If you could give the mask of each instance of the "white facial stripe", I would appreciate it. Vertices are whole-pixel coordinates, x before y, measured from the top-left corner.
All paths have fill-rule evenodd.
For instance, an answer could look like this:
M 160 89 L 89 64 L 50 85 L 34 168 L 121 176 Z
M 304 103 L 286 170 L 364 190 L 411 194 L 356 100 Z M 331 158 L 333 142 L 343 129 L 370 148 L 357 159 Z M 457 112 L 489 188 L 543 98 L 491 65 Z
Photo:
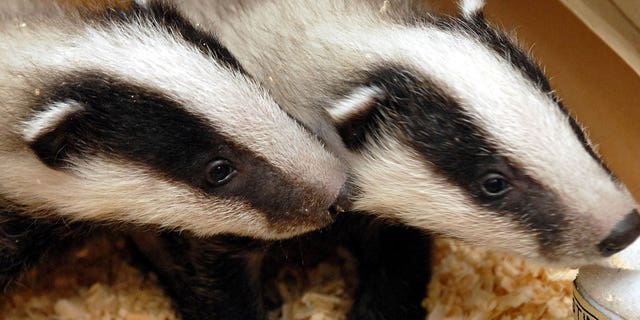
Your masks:
M 180 184 L 164 180 L 140 168 L 136 168 L 129 163 L 119 163 L 111 159 L 94 158 L 87 161 L 75 160 L 73 174 L 52 170 L 46 167 L 36 159 L 26 154 L 16 154 L 0 157 L 0 169 L 7 173 L 3 177 L 3 196 L 17 203 L 45 212 L 53 209 L 57 215 L 73 220 L 101 221 L 107 223 L 126 223 L 153 225 L 176 230 L 189 230 L 200 236 L 206 236 L 224 233 L 261 237 L 268 239 L 286 237 L 308 231 L 304 226 L 296 226 L 288 230 L 272 230 L 264 215 L 243 202 L 213 197 L 199 192 Z M 18 193 L 18 198 L 11 198 Z M 21 166 L 14 166 L 19 162 Z
M 536 235 L 517 225 L 507 216 L 500 216 L 474 205 L 472 201 L 464 196 L 465 192 L 429 170 L 424 158 L 382 133 L 377 146 L 370 146 L 361 154 L 355 154 L 349 159 L 353 169 L 353 180 L 363 191 L 354 203 L 355 209 L 373 212 L 382 217 L 396 219 L 412 226 L 426 230 L 432 230 L 462 239 L 473 240 L 474 244 L 508 249 L 525 256 L 533 256 L 540 251 Z
M 349 119 L 354 115 L 364 112 L 369 108 L 371 103 L 377 96 L 381 96 L 383 93 L 381 89 L 372 87 L 360 87 L 344 99 L 329 107 L 328 112 L 335 123 L 341 123 Z
M 63 46 L 57 46 L 55 37 L 41 40 L 51 44 L 33 43 L 33 50 L 24 50 L 32 55 L 21 59 L 38 61 L 40 67 L 64 70 L 93 68 L 117 75 L 126 80 L 156 88 L 180 102 L 190 111 L 206 118 L 223 134 L 265 159 L 272 165 L 282 170 L 288 175 L 305 183 L 329 190 L 337 194 L 343 184 L 345 177 L 339 161 L 325 150 L 321 143 L 283 112 L 262 88 L 237 72 L 233 72 L 217 64 L 196 49 L 155 26 L 141 22 L 140 26 L 129 26 L 125 25 L 104 30 L 86 26 L 81 34 L 74 36 L 64 35 Z M 46 51 L 47 61 L 40 59 L 42 49 Z
M 24 122 L 21 127 L 21 134 L 25 141 L 29 142 L 33 142 L 40 136 L 54 129 L 61 122 L 74 113 L 83 110 L 83 106 L 75 101 L 66 101 L 64 102 L 57 102 L 50 105 L 43 111 L 37 114 L 27 121 Z
M 559 235 L 562 240 L 559 246 L 553 248 L 553 252 L 548 252 L 540 246 L 538 235 L 528 227 L 518 224 L 510 214 L 500 215 L 475 204 L 472 200 L 465 196 L 466 192 L 435 173 L 423 157 L 400 143 L 385 132 L 378 134 L 377 144 L 370 144 L 362 154 L 352 154 L 349 160 L 353 168 L 352 177 L 354 182 L 362 191 L 354 203 L 354 209 L 372 212 L 383 218 L 390 218 L 421 229 L 455 237 L 477 245 L 500 249 L 548 264 L 563 266 L 577 266 L 595 262 L 601 257 L 595 246 L 601 240 L 593 238 L 592 226 L 587 223 L 576 223 L 572 229 L 572 233 Z

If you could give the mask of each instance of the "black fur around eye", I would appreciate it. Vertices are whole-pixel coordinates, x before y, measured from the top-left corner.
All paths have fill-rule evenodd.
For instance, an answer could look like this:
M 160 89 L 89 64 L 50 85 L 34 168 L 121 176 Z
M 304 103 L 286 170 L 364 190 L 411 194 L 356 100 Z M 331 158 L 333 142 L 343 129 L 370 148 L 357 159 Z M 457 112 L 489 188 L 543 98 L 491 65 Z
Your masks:
M 506 178 L 499 174 L 495 173 L 492 173 L 485 176 L 482 181 L 482 191 L 485 196 L 493 198 L 502 196 L 508 192 L 512 188 Z
M 217 159 L 219 160 L 214 160 L 207 165 L 206 170 L 206 177 L 208 182 L 213 186 L 220 186 L 230 181 L 233 177 L 237 173 L 235 169 L 229 161 L 222 159 Z

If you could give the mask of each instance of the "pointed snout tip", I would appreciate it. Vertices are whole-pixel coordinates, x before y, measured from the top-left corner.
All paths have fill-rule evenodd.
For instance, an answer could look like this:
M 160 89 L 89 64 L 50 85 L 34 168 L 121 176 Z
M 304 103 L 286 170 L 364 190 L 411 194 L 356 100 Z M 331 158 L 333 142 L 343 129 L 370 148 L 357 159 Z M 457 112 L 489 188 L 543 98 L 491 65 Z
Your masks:
M 624 217 L 625 218 L 616 224 L 608 236 L 598 244 L 598 249 L 603 257 L 608 257 L 621 251 L 627 247 L 637 239 L 640 234 L 640 215 L 636 209 L 634 209 Z
M 330 213 L 334 216 L 338 214 L 343 213 L 350 210 L 352 205 L 351 196 L 351 189 L 349 185 L 345 184 L 340 191 L 333 205 L 331 206 Z

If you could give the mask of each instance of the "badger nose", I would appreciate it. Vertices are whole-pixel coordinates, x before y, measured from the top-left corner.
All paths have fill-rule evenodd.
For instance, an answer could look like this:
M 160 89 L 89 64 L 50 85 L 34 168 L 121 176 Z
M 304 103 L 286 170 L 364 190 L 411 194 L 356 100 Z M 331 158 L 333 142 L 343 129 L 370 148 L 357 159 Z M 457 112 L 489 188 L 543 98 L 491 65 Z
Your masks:
M 613 229 L 606 239 L 605 239 L 597 246 L 603 256 L 606 257 L 610 256 L 622 250 L 632 243 L 640 234 L 640 216 L 635 208 L 621 221 L 615 225 Z
M 351 204 L 351 188 L 346 183 L 342 188 L 335 202 L 331 207 L 329 211 L 333 218 L 338 214 L 350 210 Z

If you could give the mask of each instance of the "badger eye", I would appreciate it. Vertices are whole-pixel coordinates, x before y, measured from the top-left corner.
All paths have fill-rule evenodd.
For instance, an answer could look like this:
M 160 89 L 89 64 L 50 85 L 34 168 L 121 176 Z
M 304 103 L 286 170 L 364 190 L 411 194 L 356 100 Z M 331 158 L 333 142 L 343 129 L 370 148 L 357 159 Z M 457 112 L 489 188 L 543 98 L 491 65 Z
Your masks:
M 207 180 L 211 185 L 216 186 L 220 186 L 230 181 L 236 173 L 236 171 L 230 162 L 226 160 L 222 159 L 218 159 L 211 162 L 207 165 L 206 170 L 206 176 Z
M 498 197 L 503 195 L 508 192 L 511 188 L 507 180 L 500 174 L 493 173 L 484 177 L 482 185 L 482 190 L 485 196 L 492 197 Z

